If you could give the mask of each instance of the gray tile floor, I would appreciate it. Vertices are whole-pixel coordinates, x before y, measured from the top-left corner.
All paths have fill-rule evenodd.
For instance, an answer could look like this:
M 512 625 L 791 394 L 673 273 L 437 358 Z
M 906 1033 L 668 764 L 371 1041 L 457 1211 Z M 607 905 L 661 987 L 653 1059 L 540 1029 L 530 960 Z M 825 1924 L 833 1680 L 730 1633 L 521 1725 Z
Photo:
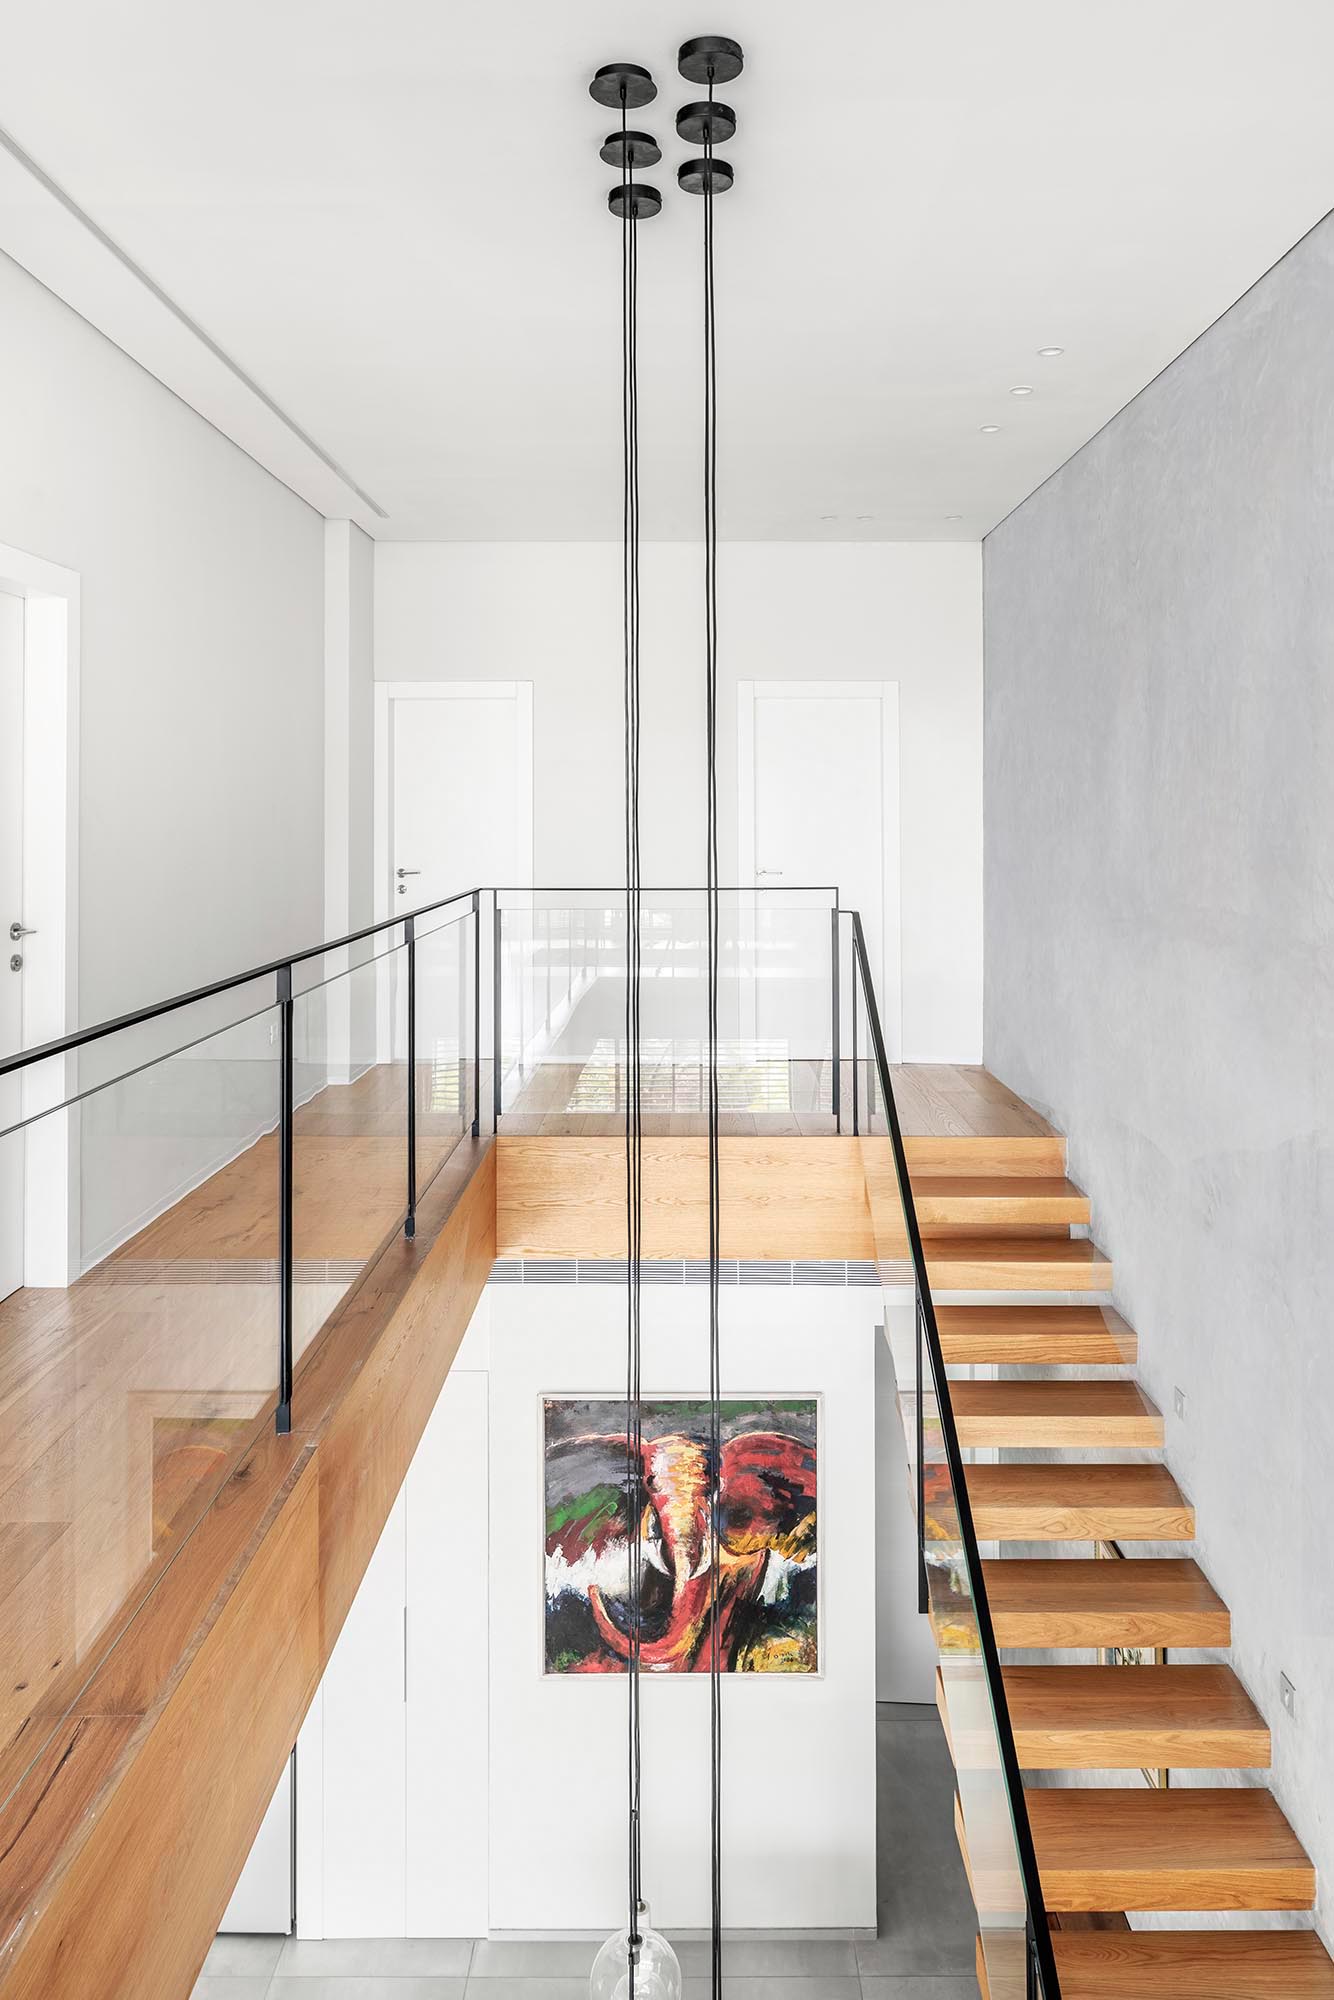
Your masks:
M 732 1943 L 725 1947 L 727 2000 L 979 2000 L 974 1971 L 975 1919 L 952 1828 L 953 1774 L 934 1707 L 881 1705 L 878 1716 L 879 1838 L 878 1870 L 879 1934 L 875 1941 L 853 1943 Z M 220 1935 L 195 1990 L 195 2000 L 586 2000 L 588 1975 L 596 1944 L 418 1940 L 314 1941 Z M 708 2000 L 708 1946 L 685 1942 L 678 1948 L 685 1977 L 685 2000 Z

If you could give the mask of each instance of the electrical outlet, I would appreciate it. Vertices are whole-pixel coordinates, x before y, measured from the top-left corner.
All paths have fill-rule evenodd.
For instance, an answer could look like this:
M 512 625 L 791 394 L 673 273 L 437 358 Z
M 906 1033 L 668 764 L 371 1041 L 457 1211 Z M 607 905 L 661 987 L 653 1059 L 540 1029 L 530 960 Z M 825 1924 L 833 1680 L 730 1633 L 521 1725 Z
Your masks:
M 1294 1686 L 1286 1674 L 1280 1674 L 1280 1694 L 1282 1706 L 1286 1713 L 1295 1721 L 1296 1715 L 1296 1699 Z
M 1176 1417 L 1184 1421 L 1186 1416 L 1186 1395 L 1183 1389 L 1177 1387 L 1174 1392 L 1174 1404 Z

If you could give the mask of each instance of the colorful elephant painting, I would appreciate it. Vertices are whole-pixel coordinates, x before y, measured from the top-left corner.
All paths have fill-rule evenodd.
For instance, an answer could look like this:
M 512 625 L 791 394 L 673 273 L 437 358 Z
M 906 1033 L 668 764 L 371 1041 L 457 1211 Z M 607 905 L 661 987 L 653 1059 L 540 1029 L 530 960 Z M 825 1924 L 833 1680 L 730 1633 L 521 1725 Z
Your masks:
M 719 1492 L 719 1600 L 716 1639 L 724 1672 L 818 1672 L 817 1514 L 817 1402 L 807 1399 L 723 1403 Z M 625 1404 L 610 1400 L 546 1399 L 544 1406 L 545 1500 L 545 1659 L 548 1674 L 624 1672 L 630 1646 L 628 1465 Z M 643 1404 L 642 1507 L 637 1529 L 641 1558 L 641 1669 L 651 1673 L 708 1672 L 716 1638 L 711 1611 L 710 1430 L 707 1402 L 654 1401 Z

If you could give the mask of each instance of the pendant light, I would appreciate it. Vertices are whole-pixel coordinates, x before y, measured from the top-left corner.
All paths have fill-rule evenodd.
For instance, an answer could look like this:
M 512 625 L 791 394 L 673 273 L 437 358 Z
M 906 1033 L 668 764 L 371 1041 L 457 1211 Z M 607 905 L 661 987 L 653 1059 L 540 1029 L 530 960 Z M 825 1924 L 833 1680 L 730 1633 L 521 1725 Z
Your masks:
M 642 1882 L 640 1700 L 642 1617 L 643 1424 L 641 1362 L 642 1159 L 641 962 L 641 882 L 639 822 L 640 674 L 638 382 L 638 223 L 660 213 L 662 199 L 655 188 L 634 178 L 638 170 L 656 164 L 662 155 L 651 135 L 629 128 L 628 114 L 653 102 L 657 90 L 650 73 L 637 64 L 617 63 L 600 68 L 589 89 L 596 103 L 619 113 L 619 127 L 606 138 L 599 157 L 620 170 L 620 183 L 609 191 L 608 206 L 622 225 L 623 609 L 626 912 L 625 1143 L 627 1235 L 626 1418 L 626 1505 L 629 1645 L 626 1666 L 628 1698 L 628 1895 L 627 1924 L 600 1947 L 590 1975 L 590 2000 L 682 2000 L 680 1965 L 668 1941 L 652 1929 Z
M 725 36 L 709 35 L 688 40 L 679 50 L 678 69 L 687 82 L 705 87 L 708 95 L 683 106 L 676 119 L 678 135 L 704 150 L 678 168 L 678 185 L 702 198 L 704 375 L 703 398 L 704 582 L 705 586 L 706 862 L 708 1114 L 710 1495 L 710 1604 L 709 1611 L 711 1978 L 713 2000 L 722 1996 L 722 1750 L 720 1612 L 720 1489 L 722 1446 L 720 1301 L 719 988 L 720 906 L 718 852 L 717 724 L 718 663 L 717 399 L 714 200 L 733 186 L 733 169 L 715 155 L 715 147 L 735 136 L 736 114 L 715 96 L 716 86 L 739 78 L 745 62 L 740 45 Z

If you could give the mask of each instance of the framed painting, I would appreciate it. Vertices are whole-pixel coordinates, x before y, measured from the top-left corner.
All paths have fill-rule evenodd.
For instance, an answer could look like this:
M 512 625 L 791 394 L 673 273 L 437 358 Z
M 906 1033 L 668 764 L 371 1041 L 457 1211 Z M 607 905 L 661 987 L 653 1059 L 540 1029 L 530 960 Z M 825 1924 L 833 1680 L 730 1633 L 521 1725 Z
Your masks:
M 719 1574 L 716 1618 L 712 1590 L 711 1447 L 709 1405 L 705 1400 L 657 1399 L 645 1402 L 639 1465 L 640 1511 L 632 1534 L 629 1518 L 631 1474 L 625 1403 L 609 1398 L 544 1397 L 542 1411 L 544 1510 L 544 1671 L 551 1676 L 624 1673 L 630 1650 L 630 1567 L 636 1538 L 640 1563 L 641 1671 L 655 1675 L 709 1672 L 715 1643 L 725 1673 L 819 1673 L 818 1520 L 818 1398 L 808 1397 L 727 1399 L 722 1405 L 718 1522 Z

